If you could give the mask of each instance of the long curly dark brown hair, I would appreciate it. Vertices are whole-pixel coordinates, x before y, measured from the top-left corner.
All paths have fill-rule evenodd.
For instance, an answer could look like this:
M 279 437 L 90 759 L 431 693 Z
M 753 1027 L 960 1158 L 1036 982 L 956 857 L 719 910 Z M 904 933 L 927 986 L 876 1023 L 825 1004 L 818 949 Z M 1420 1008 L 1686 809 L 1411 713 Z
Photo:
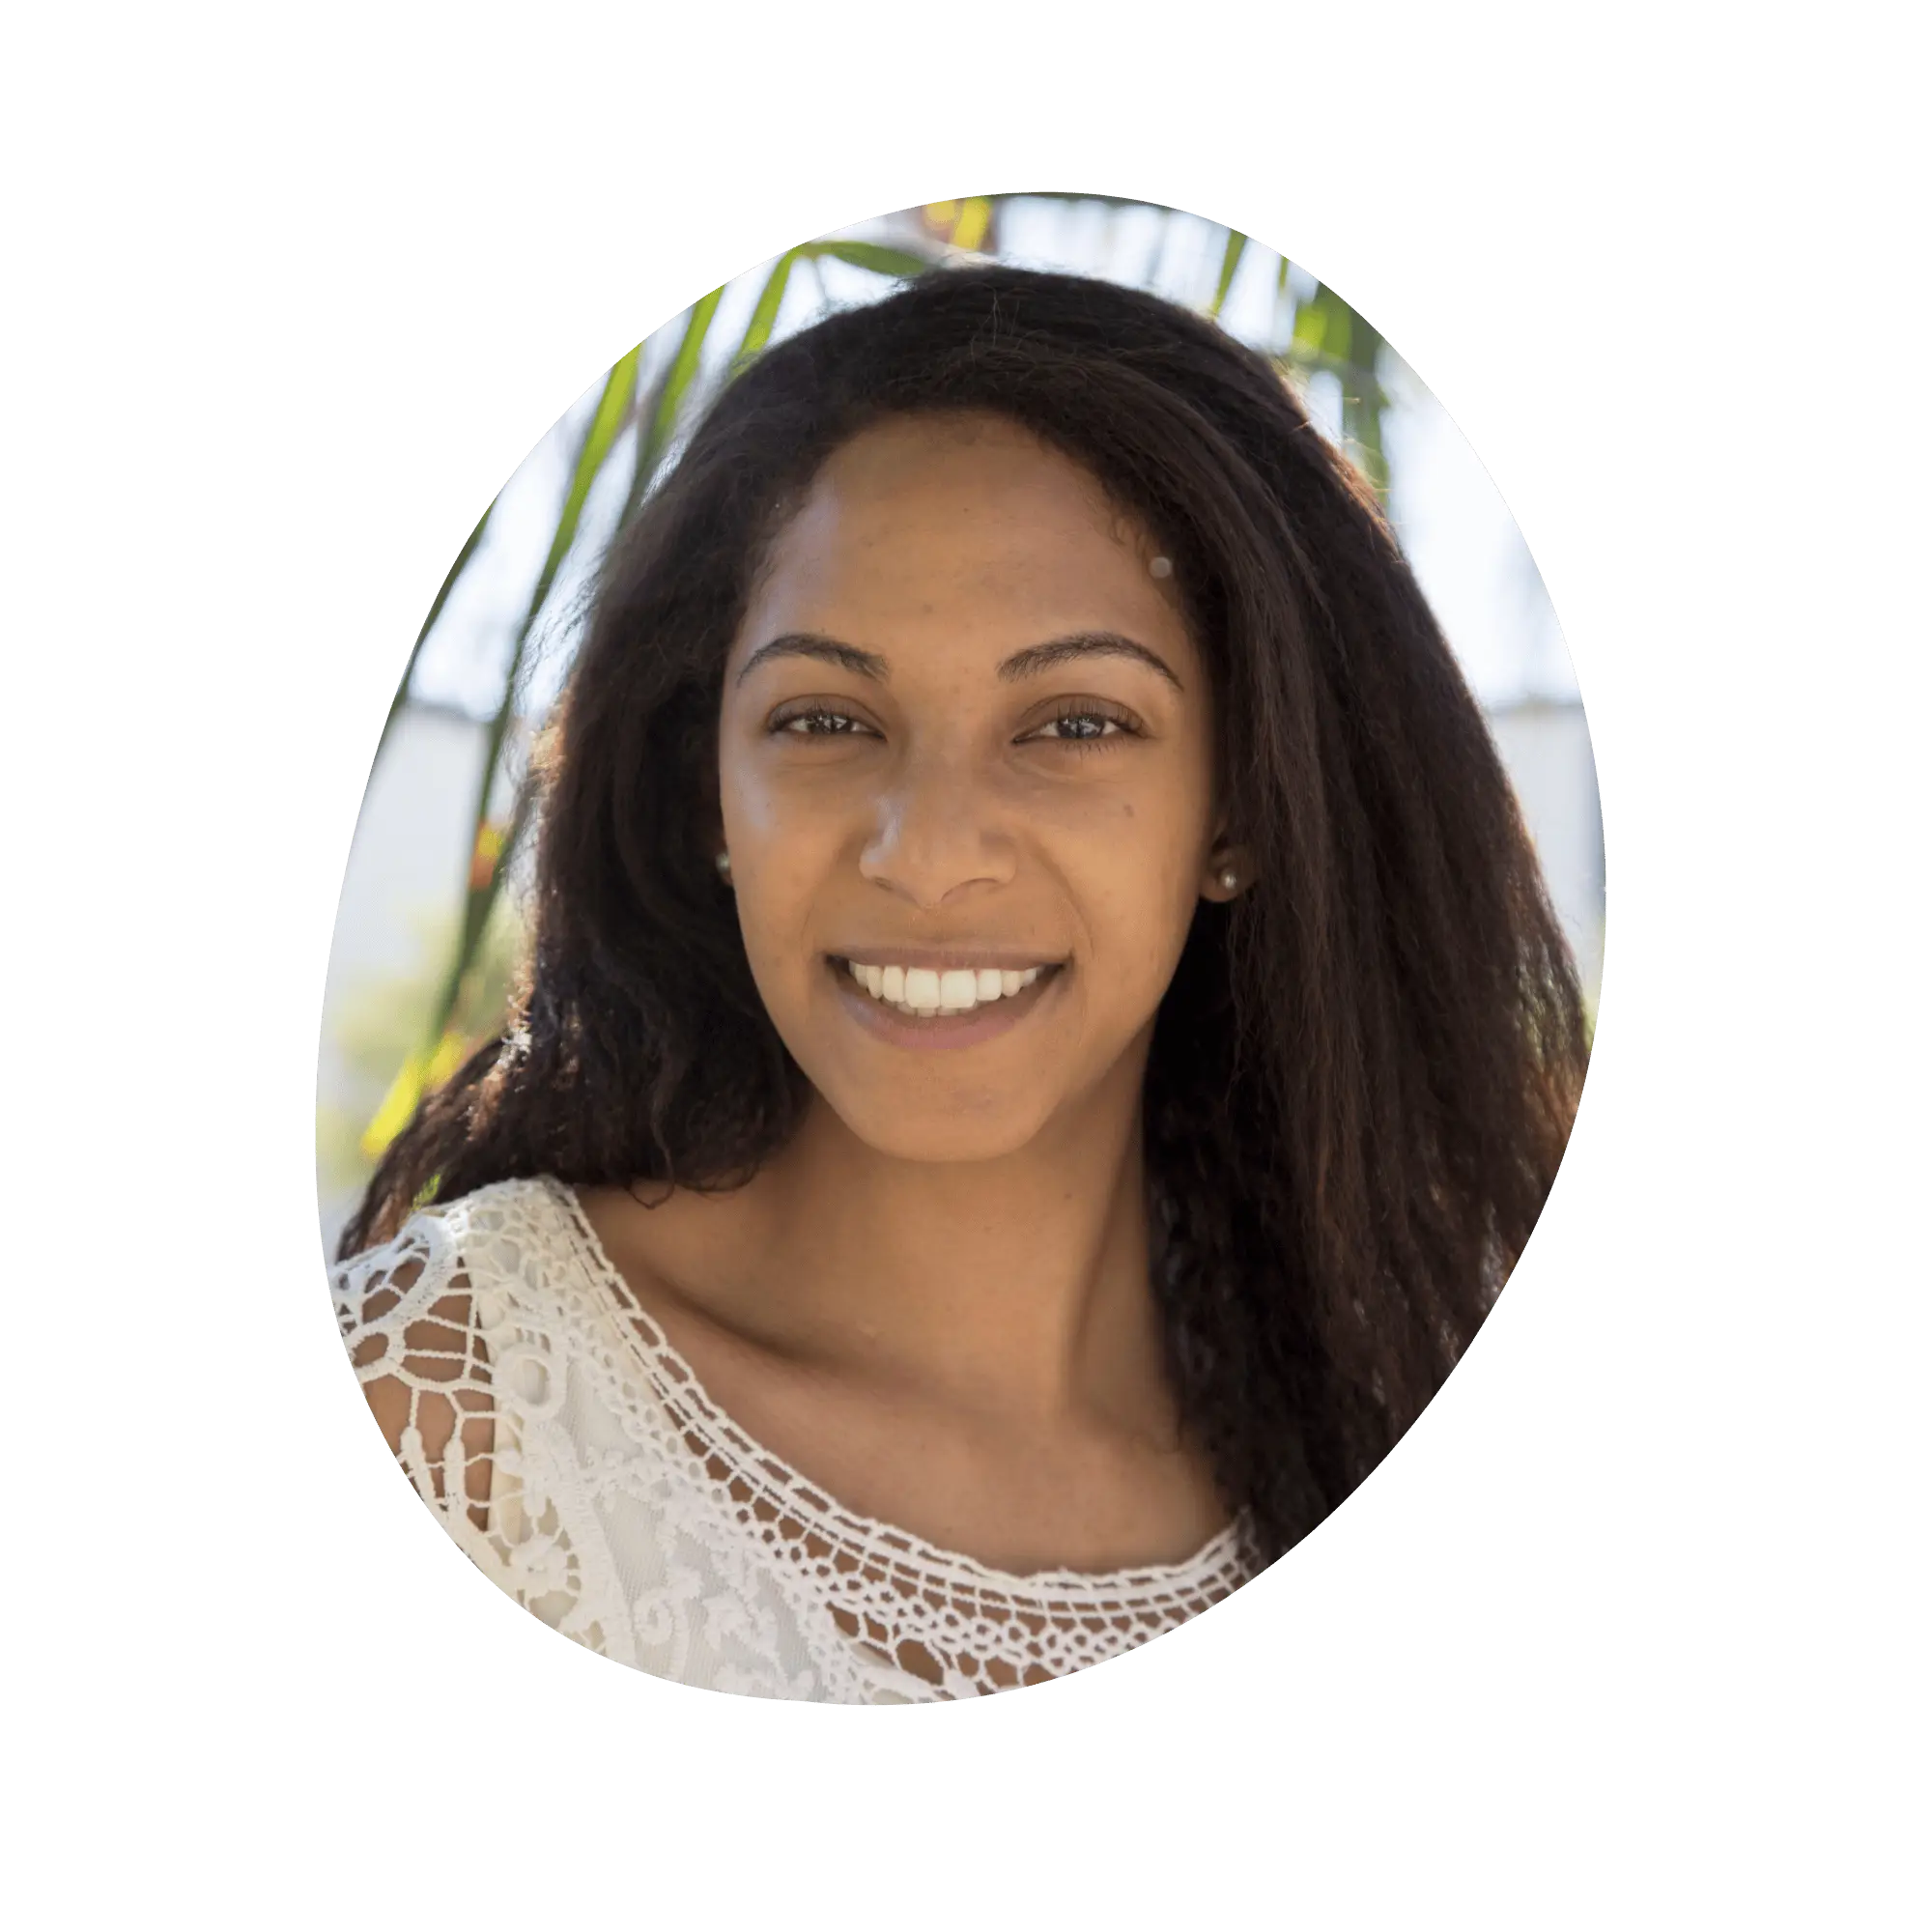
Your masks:
M 1164 549 L 1213 683 L 1222 786 L 1255 880 L 1232 904 L 1202 904 L 1155 1024 L 1143 1105 L 1150 1226 L 1171 1376 L 1183 1414 L 1265 1555 L 1286 1549 L 1361 1481 L 1434 1396 L 1481 1321 L 1538 1217 L 1565 1147 L 1587 1060 L 1578 985 L 1513 793 L 1480 713 L 1373 496 L 1269 363 L 1207 322 L 1151 296 L 1075 276 L 980 267 L 935 270 L 876 304 L 835 314 L 770 350 L 723 390 L 679 459 L 605 555 L 582 649 L 538 768 L 533 947 L 509 1028 L 427 1099 L 385 1153 L 340 1245 L 344 1258 L 395 1232 L 415 1204 L 542 1173 L 575 1184 L 741 1185 L 794 1129 L 809 1089 L 760 1005 L 730 899 L 716 879 L 717 730 L 724 658 L 770 541 L 834 448 L 894 412 L 999 412 L 1083 465 Z

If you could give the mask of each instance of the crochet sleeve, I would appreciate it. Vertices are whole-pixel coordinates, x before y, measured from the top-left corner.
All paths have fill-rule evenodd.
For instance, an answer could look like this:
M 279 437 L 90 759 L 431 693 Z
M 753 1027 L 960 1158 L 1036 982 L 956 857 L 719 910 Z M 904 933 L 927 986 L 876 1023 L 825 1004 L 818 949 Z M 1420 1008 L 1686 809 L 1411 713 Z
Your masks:
M 434 1215 L 420 1215 L 389 1242 L 338 1265 L 331 1276 L 336 1312 L 346 1348 L 373 1412 L 414 1489 L 466 1548 L 489 1525 L 495 1425 L 490 1368 L 472 1303 L 471 1284 L 445 1225 Z

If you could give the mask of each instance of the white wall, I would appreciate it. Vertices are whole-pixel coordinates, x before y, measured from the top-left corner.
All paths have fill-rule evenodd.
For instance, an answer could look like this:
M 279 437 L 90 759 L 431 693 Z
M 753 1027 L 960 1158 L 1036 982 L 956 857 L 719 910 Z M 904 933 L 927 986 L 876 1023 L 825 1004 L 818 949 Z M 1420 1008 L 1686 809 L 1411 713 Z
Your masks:
M 416 954 L 416 922 L 426 914 L 454 909 L 467 864 L 485 727 L 460 712 L 412 704 L 405 709 L 366 793 L 347 867 L 327 975 L 326 1015 L 357 978 L 407 971 Z M 1491 728 L 1521 802 L 1558 910 L 1590 982 L 1601 960 L 1604 882 L 1602 828 L 1589 735 L 1580 703 L 1533 699 L 1490 710 Z
M 1605 888 L 1602 825 L 1595 771 L 1586 721 L 1579 702 L 1530 699 L 1490 711 L 1491 729 L 1520 801 L 1556 910 L 1575 953 L 1585 989 L 1594 1000 L 1602 969 Z
M 338 1043 L 344 1003 L 360 982 L 402 976 L 422 963 L 424 921 L 458 910 L 470 849 L 476 786 L 481 774 L 486 726 L 460 711 L 412 703 L 405 707 L 374 771 L 364 797 L 344 876 L 326 981 L 317 1072 L 317 1105 L 372 1114 L 384 1091 L 358 1078 L 345 1062 Z M 330 1246 L 354 1203 L 325 1191 L 321 1207 L 325 1241 Z
M 331 997 L 351 981 L 405 971 L 416 955 L 411 922 L 428 912 L 445 917 L 461 909 L 486 727 L 458 711 L 411 703 L 399 712 L 351 837 L 332 939 L 326 940 L 322 1025 L 326 1040 Z M 1530 702 L 1485 713 L 1518 793 L 1555 902 L 1587 979 L 1604 909 L 1604 830 L 1598 761 L 1587 706 Z
M 467 866 L 485 726 L 458 711 L 413 704 L 406 707 L 369 784 L 347 867 L 327 980 L 318 1081 L 319 1102 L 373 1109 L 382 1093 L 359 1088 L 333 1046 L 343 1001 L 360 980 L 405 974 L 421 961 L 424 922 L 455 913 Z M 1594 768 L 1581 706 L 1575 702 L 1531 700 L 1492 710 L 1489 715 L 1493 735 L 1516 788 L 1586 986 L 1594 993 L 1601 967 L 1604 895 L 1603 846 Z M 324 1202 L 324 1221 L 332 1233 L 349 1204 Z

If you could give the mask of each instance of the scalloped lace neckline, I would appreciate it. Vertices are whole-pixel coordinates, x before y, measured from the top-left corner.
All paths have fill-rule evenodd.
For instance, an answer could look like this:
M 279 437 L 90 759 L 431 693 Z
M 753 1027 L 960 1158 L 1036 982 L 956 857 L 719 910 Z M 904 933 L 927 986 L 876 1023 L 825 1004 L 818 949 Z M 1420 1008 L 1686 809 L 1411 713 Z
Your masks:
M 1103 1597 L 1114 1604 L 1146 1590 L 1165 1594 L 1179 1586 L 1222 1581 L 1232 1588 L 1245 1577 L 1239 1561 L 1243 1526 L 1238 1517 L 1215 1533 L 1195 1554 L 1177 1563 L 1139 1566 L 1100 1573 L 1059 1569 L 1013 1574 L 929 1543 L 909 1531 L 850 1509 L 739 1427 L 714 1399 L 612 1263 L 570 1185 L 544 1176 L 537 1182 L 590 1283 L 606 1302 L 649 1387 L 685 1433 L 744 1481 L 826 1540 L 852 1548 L 874 1559 L 885 1555 L 898 1570 L 915 1567 L 944 1578 L 1037 1600 Z

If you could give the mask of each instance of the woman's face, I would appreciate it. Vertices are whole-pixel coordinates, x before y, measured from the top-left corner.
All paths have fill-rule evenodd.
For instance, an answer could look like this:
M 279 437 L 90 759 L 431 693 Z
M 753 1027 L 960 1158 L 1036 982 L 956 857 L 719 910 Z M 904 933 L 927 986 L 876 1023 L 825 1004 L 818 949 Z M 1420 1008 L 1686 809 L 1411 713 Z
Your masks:
M 891 418 L 838 450 L 778 539 L 726 662 L 719 745 L 723 833 L 748 959 L 772 1022 L 818 1093 L 857 1137 L 885 1154 L 916 1160 L 980 1160 L 1013 1152 L 1108 1089 L 1137 1094 L 1156 1009 L 1175 970 L 1199 896 L 1230 897 L 1218 880 L 1211 707 L 1205 668 L 1151 541 L 1110 504 L 1090 473 L 1002 417 Z

